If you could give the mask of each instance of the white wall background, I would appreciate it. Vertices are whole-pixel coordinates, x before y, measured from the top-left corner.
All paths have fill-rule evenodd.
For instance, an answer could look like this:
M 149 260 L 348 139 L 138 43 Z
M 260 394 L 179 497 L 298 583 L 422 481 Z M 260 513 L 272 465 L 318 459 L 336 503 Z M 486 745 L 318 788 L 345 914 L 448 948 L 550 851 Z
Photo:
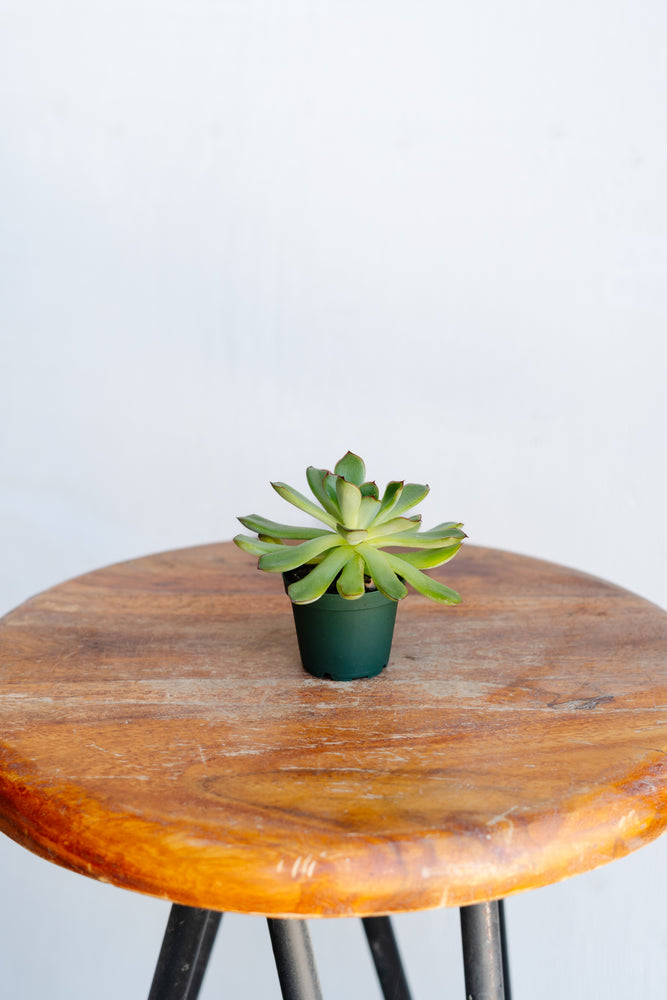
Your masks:
M 667 7 L 658 0 L 565 0 L 561 3 L 344 0 L 245 0 L 5 0 L 0 5 L 0 281 L 2 289 L 0 388 L 0 612 L 62 579 L 114 560 L 232 536 L 237 513 L 280 511 L 267 482 L 277 477 L 301 485 L 306 464 L 330 465 L 349 447 L 365 456 L 374 476 L 431 482 L 426 519 L 462 518 L 473 541 L 553 559 L 605 576 L 667 606 L 665 507 L 667 260 Z M 510 900 L 508 907 L 516 998 L 663 997 L 667 970 L 667 840 L 598 872 Z M 165 904 L 99 885 L 49 866 L 2 838 L 0 845 L 0 960 L 4 993 L 15 1000 L 144 997 L 167 913 Z M 455 911 L 401 918 L 396 922 L 417 999 L 463 995 Z M 202 996 L 277 996 L 264 925 L 229 916 Z M 347 921 L 313 927 L 326 996 L 378 997 L 358 925 Z

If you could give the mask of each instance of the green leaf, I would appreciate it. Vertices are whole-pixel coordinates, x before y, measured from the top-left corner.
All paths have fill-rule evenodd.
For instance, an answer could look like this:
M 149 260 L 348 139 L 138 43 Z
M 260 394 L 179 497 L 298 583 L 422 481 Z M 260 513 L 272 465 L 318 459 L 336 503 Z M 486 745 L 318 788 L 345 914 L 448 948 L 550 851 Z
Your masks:
M 317 506 L 299 492 L 286 484 L 281 482 L 272 482 L 272 486 L 280 496 L 301 510 L 333 528 L 334 528 L 337 520 L 324 510 Z
M 383 520 L 390 515 L 402 491 L 404 485 L 403 481 L 390 481 L 384 492 L 381 502 L 380 516 Z
M 441 532 L 445 536 L 450 529 L 461 529 L 463 526 L 463 522 L 446 521 L 439 524 L 428 530 L 431 532 Z
M 402 557 L 387 553 L 382 553 L 392 569 L 402 577 L 417 591 L 427 597 L 439 603 L 450 604 L 456 604 L 461 602 L 461 597 L 457 592 L 430 577 L 405 561 Z
M 363 497 L 372 497 L 379 500 L 379 493 L 377 485 L 374 481 L 363 483 L 360 488 Z
M 330 499 L 337 508 L 338 504 L 336 489 L 336 483 L 338 477 L 329 472 L 328 472 L 324 481 L 324 486 Z
M 299 527 L 275 522 L 255 514 L 237 518 L 245 527 L 262 535 L 293 540 L 310 539 L 328 534 L 328 530 L 315 527 Z
M 296 604 L 307 604 L 313 602 L 323 595 L 353 553 L 352 549 L 346 545 L 329 552 L 322 561 L 302 579 L 290 585 L 288 592 L 290 599 Z
M 307 541 L 295 546 L 283 546 L 280 551 L 272 551 L 261 556 L 258 564 L 260 569 L 270 572 L 285 572 L 308 563 L 318 556 L 330 549 L 344 545 L 343 540 L 333 533 L 326 534 L 326 536 Z
M 425 498 L 430 489 L 428 485 L 406 483 L 391 510 L 391 516 L 393 517 L 401 515 Z M 382 514 L 379 520 L 386 520 L 386 515 Z
M 254 555 L 261 555 L 265 553 L 283 549 L 286 547 L 281 543 L 275 543 L 267 541 L 259 540 L 251 536 L 240 534 L 232 538 L 235 544 L 244 551 Z
M 359 527 L 358 519 L 362 499 L 359 487 L 339 476 L 336 481 L 336 485 L 337 495 L 343 526 L 349 529 Z
M 369 574 L 380 591 L 392 600 L 400 600 L 407 595 L 407 589 L 394 572 L 385 553 L 379 551 L 366 543 L 362 543 L 357 549 L 358 554 L 362 556 Z
M 441 547 L 450 539 L 447 537 L 443 538 L 439 536 L 430 536 L 425 532 L 402 532 L 385 536 L 375 537 L 375 526 L 373 526 L 372 533 L 368 539 L 367 544 L 383 548 L 387 546 L 405 547 L 419 549 L 433 549 Z
M 365 593 L 364 570 L 364 562 L 360 555 L 356 554 L 350 557 L 337 581 L 337 589 L 340 595 L 347 599 L 356 599 Z
M 434 568 L 445 563 L 454 557 L 461 547 L 462 542 L 458 542 L 441 548 L 401 553 L 399 557 L 402 560 L 417 568 L 422 569 Z
M 464 539 L 468 536 L 461 529 L 458 522 L 445 522 L 433 528 L 429 529 L 422 532 L 420 536 L 430 540 L 433 539 L 439 540 L 443 542 L 449 539 Z
M 368 528 L 372 523 L 379 512 L 381 504 L 379 500 L 371 496 L 364 496 L 362 492 L 362 496 L 358 518 L 358 524 L 360 528 Z
M 348 529 L 338 524 L 337 529 L 338 534 L 351 546 L 355 546 L 366 540 L 368 536 L 368 532 L 366 529 L 356 528 Z
M 397 533 L 405 534 L 408 532 L 418 532 L 421 518 L 416 519 L 401 517 L 397 517 L 380 524 L 374 523 L 369 527 L 369 540 Z M 383 544 L 393 544 L 388 538 Z
M 366 472 L 363 460 L 358 456 L 349 450 L 336 464 L 334 471 L 336 475 L 342 477 L 349 482 L 359 487 L 363 484 Z
M 341 515 L 337 502 L 331 496 L 325 485 L 326 480 L 330 473 L 326 470 L 322 469 L 318 469 L 313 466 L 309 466 L 306 471 L 307 478 L 311 491 L 322 507 L 338 521 Z

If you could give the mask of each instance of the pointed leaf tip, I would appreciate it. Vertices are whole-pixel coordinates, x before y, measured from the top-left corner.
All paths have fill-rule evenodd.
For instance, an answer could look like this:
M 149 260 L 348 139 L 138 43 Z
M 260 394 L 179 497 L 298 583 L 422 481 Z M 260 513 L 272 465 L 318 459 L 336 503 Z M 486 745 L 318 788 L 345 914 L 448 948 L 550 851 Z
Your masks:
M 336 463 L 334 471 L 337 476 L 341 476 L 349 482 L 359 487 L 363 485 L 366 473 L 365 464 L 359 456 L 349 451 Z

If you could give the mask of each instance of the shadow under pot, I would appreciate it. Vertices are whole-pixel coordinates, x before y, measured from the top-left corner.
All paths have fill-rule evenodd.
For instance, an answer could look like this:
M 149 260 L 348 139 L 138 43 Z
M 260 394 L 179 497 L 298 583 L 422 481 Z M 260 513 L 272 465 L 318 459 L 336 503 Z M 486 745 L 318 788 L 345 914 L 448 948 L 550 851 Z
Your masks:
M 369 590 L 362 597 L 348 601 L 335 592 L 328 592 L 313 603 L 292 606 L 300 654 L 304 669 L 314 677 L 343 681 L 375 676 L 383 670 L 389 659 L 398 602 L 386 597 L 378 590 Z M 285 589 L 298 577 L 292 573 L 284 573 L 283 578 Z

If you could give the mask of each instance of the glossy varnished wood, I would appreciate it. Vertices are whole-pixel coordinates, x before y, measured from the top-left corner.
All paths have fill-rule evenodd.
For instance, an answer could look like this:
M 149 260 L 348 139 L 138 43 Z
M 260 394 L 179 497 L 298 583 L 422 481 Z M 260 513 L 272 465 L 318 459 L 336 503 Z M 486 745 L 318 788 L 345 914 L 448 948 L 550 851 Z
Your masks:
M 390 667 L 378 678 L 337 684 L 308 677 L 300 667 L 290 608 L 279 578 L 258 572 L 249 557 L 226 543 L 167 553 L 103 569 L 45 592 L 8 615 L 0 625 L 0 829 L 36 853 L 92 877 L 191 905 L 271 915 L 325 915 L 382 913 L 470 903 L 555 881 L 622 856 L 658 835 L 667 821 L 667 614 L 634 595 L 586 575 L 524 557 L 467 546 L 442 576 L 464 594 L 464 605 L 443 609 L 414 594 L 400 604 Z

